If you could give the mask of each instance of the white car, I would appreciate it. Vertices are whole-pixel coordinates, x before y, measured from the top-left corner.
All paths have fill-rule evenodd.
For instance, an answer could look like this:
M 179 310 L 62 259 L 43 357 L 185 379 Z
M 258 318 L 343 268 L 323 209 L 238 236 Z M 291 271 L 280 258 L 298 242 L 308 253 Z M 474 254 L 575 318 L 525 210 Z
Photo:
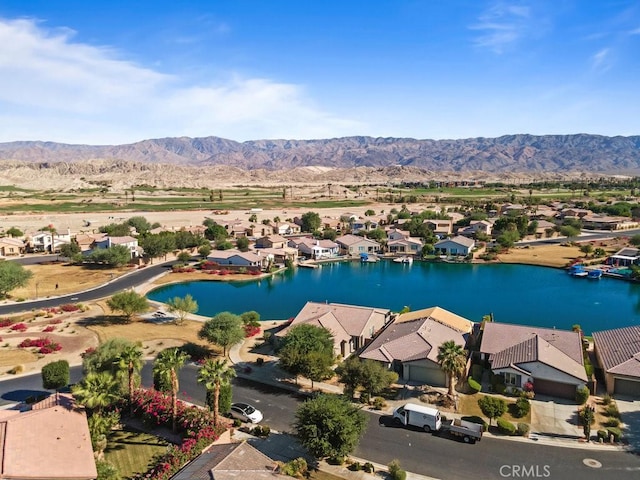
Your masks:
M 263 417 L 262 413 L 251 405 L 244 403 L 233 403 L 231 406 L 230 412 L 233 417 L 238 419 L 244 422 L 248 422 L 256 424 L 262 421 Z

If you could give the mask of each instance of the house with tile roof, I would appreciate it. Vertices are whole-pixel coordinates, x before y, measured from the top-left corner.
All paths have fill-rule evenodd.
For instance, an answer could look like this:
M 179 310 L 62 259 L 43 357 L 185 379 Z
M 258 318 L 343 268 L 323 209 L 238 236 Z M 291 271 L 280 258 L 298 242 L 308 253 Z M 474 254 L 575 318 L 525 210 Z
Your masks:
M 442 370 L 437 360 L 439 346 L 448 341 L 453 341 L 460 346 L 465 347 L 473 329 L 474 322 L 439 307 L 429 308 L 401 314 L 391 323 L 359 354 L 359 358 L 381 362 L 398 373 L 400 378 L 406 381 L 419 383 L 442 387 L 448 386 L 448 377 Z
M 0 410 L 0 478 L 13 480 L 40 479 L 90 480 L 97 478 L 97 473 L 87 420 L 84 409 L 76 405 L 71 395 L 56 394 L 34 405 L 28 411 L 12 410 Z
M 15 256 L 23 254 L 25 251 L 26 246 L 24 241 L 20 239 L 16 238 L 8 237 L 0 238 L 0 257 Z
M 604 374 L 607 393 L 640 398 L 640 325 L 631 326 L 597 332 L 593 332 L 594 351 L 598 363 Z
M 327 329 L 331 332 L 334 342 L 334 353 L 345 358 L 362 347 L 373 338 L 376 333 L 392 320 L 391 310 L 379 308 L 331 303 L 322 303 L 309 301 L 296 316 L 288 327 L 276 333 L 276 337 L 283 338 L 295 325 L 308 324 Z
M 141 252 L 138 245 L 138 240 L 131 236 L 107 236 L 101 240 L 97 240 L 92 244 L 92 249 L 105 249 L 120 245 L 126 247 L 129 251 L 131 258 L 137 257 L 141 255 Z
M 472 251 L 475 246 L 475 240 L 459 235 L 454 237 L 441 240 L 434 245 L 436 253 L 445 255 L 458 256 L 468 256 Z
M 403 254 L 416 255 L 422 252 L 423 243 L 421 239 L 417 237 L 410 237 L 406 238 L 402 238 L 394 240 L 387 240 L 387 249 L 390 253 L 399 254 Z
M 636 265 L 640 264 L 640 249 L 633 247 L 623 247 L 614 254 L 608 257 L 606 261 L 607 264 L 617 266 L 627 266 Z
M 379 243 L 373 240 L 357 235 L 349 234 L 336 238 L 335 242 L 339 245 L 341 254 L 357 256 L 363 253 L 378 253 L 381 247 Z
M 238 250 L 228 249 L 230 250 L 219 250 L 213 251 L 208 257 L 207 259 L 220 265 L 231 265 L 245 267 L 263 267 L 273 258 L 268 255 L 263 255 L 259 250 L 252 252 L 242 252 Z
M 280 235 L 271 234 L 273 235 L 267 235 L 256 239 L 255 244 L 255 249 L 266 248 L 284 248 L 287 244 L 288 240 Z
M 585 370 L 581 335 L 577 332 L 502 323 L 488 322 L 484 324 L 480 349 L 481 357 L 488 362 L 493 373 L 503 377 L 505 386 L 518 390 L 524 388 L 525 383 L 532 381 L 535 393 L 574 399 L 577 386 L 585 385 L 588 381 Z
M 469 225 L 465 227 L 458 230 L 456 234 L 468 237 L 474 237 L 478 234 L 484 234 L 489 236 L 492 234 L 493 224 L 486 220 L 481 220 L 477 221 L 471 221 Z
M 293 248 L 296 248 L 300 255 L 307 258 L 315 259 L 334 258 L 339 256 L 340 248 L 337 243 L 328 239 L 315 239 L 311 237 L 298 237 L 296 238 L 289 239 L 288 245 Z

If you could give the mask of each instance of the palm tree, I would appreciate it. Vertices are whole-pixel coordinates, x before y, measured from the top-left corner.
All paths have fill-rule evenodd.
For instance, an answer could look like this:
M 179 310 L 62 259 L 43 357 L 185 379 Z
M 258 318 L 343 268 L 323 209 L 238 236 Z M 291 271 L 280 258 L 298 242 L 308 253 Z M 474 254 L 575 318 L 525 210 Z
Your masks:
M 449 382 L 449 395 L 454 395 L 454 389 L 456 377 L 464 372 L 466 364 L 466 354 L 463 347 L 452 340 L 445 342 L 438 347 L 438 351 L 437 360 L 440 365 L 442 370 L 447 374 Z
M 116 378 L 109 372 L 93 372 L 86 375 L 84 379 L 72 389 L 72 393 L 79 403 L 90 409 L 99 415 L 103 409 L 115 403 L 120 397 L 120 385 Z
M 229 384 L 232 378 L 236 376 L 235 370 L 227 365 L 225 360 L 220 359 L 216 360 L 211 359 L 207 359 L 200 369 L 198 375 L 198 382 L 203 383 L 208 393 L 213 391 L 213 403 L 214 425 L 218 425 L 219 405 L 219 396 L 221 387 Z
M 185 362 L 189 359 L 189 355 L 182 351 L 177 347 L 164 350 L 158 355 L 154 364 L 153 369 L 154 377 L 157 376 L 163 379 L 165 383 L 171 384 L 172 406 L 172 428 L 175 433 L 177 430 L 177 396 L 179 389 L 179 384 L 177 372 L 183 367 Z
M 128 376 L 128 389 L 130 412 L 131 416 L 133 413 L 133 405 L 132 401 L 134 388 L 134 379 L 139 373 L 142 367 L 142 357 L 143 353 L 139 345 L 135 344 L 131 344 L 126 346 L 118 355 L 116 359 L 117 368 L 122 372 L 126 371 Z

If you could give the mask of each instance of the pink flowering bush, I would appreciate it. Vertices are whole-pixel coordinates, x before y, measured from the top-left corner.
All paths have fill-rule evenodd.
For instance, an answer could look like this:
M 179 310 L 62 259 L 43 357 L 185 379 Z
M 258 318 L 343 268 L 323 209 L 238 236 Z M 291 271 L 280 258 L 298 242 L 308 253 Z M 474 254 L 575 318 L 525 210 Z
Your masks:
M 76 304 L 64 304 L 59 308 L 64 312 L 74 312 L 80 310 L 80 307 Z
M 45 337 L 42 337 L 37 339 L 32 339 L 28 338 L 22 341 L 18 346 L 20 348 L 30 348 L 34 347 L 38 349 L 38 353 L 44 354 L 48 354 L 56 352 L 61 350 L 62 346 L 58 343 L 54 342 L 49 338 Z
M 523 385 L 523 387 L 526 392 L 530 392 L 533 391 L 534 387 L 533 383 L 529 381 Z
M 62 310 L 60 308 L 56 307 L 52 307 L 50 308 L 46 308 L 44 309 L 47 314 L 52 314 L 50 315 L 58 314 L 62 313 Z
M 52 325 L 60 324 L 62 323 L 62 319 L 58 318 L 50 321 L 49 324 Z
M 200 264 L 200 269 L 206 271 L 210 271 L 215 270 L 218 268 L 218 264 L 216 262 L 210 261 L 205 261 Z
M 25 332 L 28 328 L 26 324 L 24 323 L 18 323 L 13 325 L 9 328 L 13 331 L 21 332 Z
M 250 338 L 248 337 L 252 337 L 256 335 L 260 332 L 260 327 L 258 326 L 248 325 L 244 325 L 245 337 Z
M 11 326 L 14 322 L 10 319 L 6 318 L 4 319 L 0 319 L 0 328 L 3 328 Z
M 55 327 L 53 325 L 49 325 L 43 329 L 43 333 L 49 333 L 55 331 Z

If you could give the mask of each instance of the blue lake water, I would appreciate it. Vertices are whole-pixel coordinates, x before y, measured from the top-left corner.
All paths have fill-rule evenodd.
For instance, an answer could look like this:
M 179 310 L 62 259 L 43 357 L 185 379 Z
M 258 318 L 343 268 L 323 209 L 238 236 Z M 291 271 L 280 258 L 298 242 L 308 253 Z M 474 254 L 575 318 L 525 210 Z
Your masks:
M 173 297 L 191 294 L 198 302 L 200 315 L 212 316 L 224 310 L 239 314 L 251 310 L 259 312 L 263 320 L 285 319 L 295 316 L 307 301 L 343 303 L 385 308 L 398 311 L 407 305 L 411 310 L 439 306 L 474 321 L 480 321 L 485 314 L 493 313 L 495 320 L 500 322 L 569 329 L 575 324 L 580 324 L 586 333 L 605 329 L 640 324 L 640 285 L 606 277 L 599 280 L 572 277 L 562 270 L 542 267 L 502 264 L 480 265 L 415 262 L 411 265 L 383 261 L 378 263 L 343 262 L 323 264 L 321 268 L 315 269 L 300 268 L 265 279 L 242 282 L 197 281 L 163 286 L 148 294 L 148 298 L 162 302 Z

